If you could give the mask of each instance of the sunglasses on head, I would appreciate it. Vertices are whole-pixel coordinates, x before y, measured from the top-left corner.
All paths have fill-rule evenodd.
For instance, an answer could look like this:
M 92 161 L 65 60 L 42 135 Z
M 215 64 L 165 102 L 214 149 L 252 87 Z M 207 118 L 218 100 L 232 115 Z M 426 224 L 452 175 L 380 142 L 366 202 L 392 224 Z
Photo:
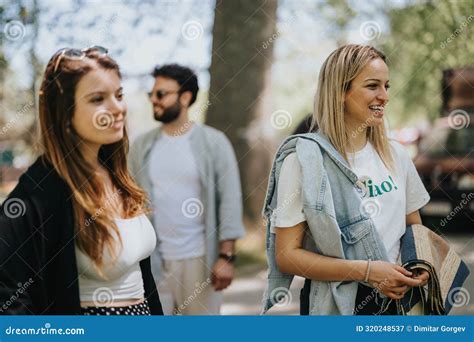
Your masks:
M 104 47 L 95 45 L 84 49 L 66 48 L 59 50 L 56 54 L 60 53 L 58 57 L 54 68 L 54 72 L 56 72 L 59 66 L 61 61 L 65 58 L 72 60 L 81 60 L 86 57 L 88 52 L 96 52 L 100 55 L 104 55 L 108 54 L 108 49 Z
M 104 47 L 95 45 L 84 49 L 64 48 L 58 51 L 55 55 L 58 55 L 53 72 L 56 73 L 57 70 L 60 64 L 63 59 L 76 60 L 81 60 L 86 57 L 88 52 L 97 52 L 100 56 L 108 54 L 108 49 Z M 61 94 L 65 93 L 59 81 L 56 76 L 54 79 L 56 83 Z
M 154 92 L 149 92 L 148 94 L 149 98 L 152 98 L 154 94 L 158 100 L 160 100 L 167 96 L 167 95 L 171 94 L 180 93 L 180 91 L 179 90 L 175 91 L 168 91 L 162 90 L 158 90 Z

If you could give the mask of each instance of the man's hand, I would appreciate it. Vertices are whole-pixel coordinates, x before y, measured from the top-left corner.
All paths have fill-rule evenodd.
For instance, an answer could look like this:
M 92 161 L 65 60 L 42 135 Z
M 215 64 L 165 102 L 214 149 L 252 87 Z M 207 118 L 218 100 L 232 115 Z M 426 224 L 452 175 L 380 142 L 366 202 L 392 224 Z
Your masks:
M 220 291 L 228 287 L 231 283 L 233 279 L 234 275 L 234 266 L 229 262 L 221 258 L 219 258 L 214 265 L 211 276 L 211 281 L 213 286 L 216 291 Z

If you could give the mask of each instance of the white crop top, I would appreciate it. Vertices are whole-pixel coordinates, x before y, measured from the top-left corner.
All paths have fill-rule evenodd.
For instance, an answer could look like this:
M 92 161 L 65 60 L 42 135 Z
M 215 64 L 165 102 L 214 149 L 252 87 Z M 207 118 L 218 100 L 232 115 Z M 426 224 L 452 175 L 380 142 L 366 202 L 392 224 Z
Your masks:
M 79 284 L 80 298 L 81 302 L 92 302 L 97 303 L 97 306 L 104 305 L 109 305 L 115 301 L 120 300 L 139 299 L 144 298 L 144 286 L 139 262 L 151 255 L 156 245 L 156 232 L 145 214 L 128 219 L 114 219 L 122 239 L 122 247 L 116 260 L 113 264 L 108 250 L 104 252 L 104 266 L 102 271 L 106 278 L 101 277 L 94 267 L 91 259 L 76 246 L 75 250 L 79 276 Z

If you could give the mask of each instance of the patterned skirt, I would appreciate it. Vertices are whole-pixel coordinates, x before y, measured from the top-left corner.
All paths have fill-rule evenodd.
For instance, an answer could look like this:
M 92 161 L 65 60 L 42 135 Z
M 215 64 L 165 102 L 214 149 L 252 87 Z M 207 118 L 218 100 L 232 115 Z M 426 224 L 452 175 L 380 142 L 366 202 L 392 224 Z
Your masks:
M 144 302 L 128 306 L 118 307 L 98 307 L 94 306 L 82 307 L 81 310 L 82 315 L 151 315 L 150 309 L 147 301 L 145 298 Z

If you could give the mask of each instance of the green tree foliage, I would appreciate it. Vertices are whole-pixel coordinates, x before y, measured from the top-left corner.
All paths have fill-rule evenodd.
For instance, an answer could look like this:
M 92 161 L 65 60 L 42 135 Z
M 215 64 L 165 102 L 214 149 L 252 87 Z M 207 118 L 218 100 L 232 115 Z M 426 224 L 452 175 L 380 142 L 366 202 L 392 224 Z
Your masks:
M 382 47 L 388 57 L 391 73 L 390 77 L 392 82 L 390 109 L 397 114 L 397 119 L 405 121 L 417 117 L 423 116 L 433 119 L 440 115 L 441 105 L 441 87 L 442 69 L 455 68 L 473 64 L 474 50 L 473 38 L 474 14 L 474 2 L 469 0 L 440 0 L 436 1 L 418 1 L 406 7 L 388 10 L 390 25 L 390 33 Z
M 331 30 L 328 30 L 330 37 L 334 39 L 339 46 L 347 43 L 346 31 L 352 19 L 356 16 L 357 12 L 352 8 L 347 0 L 326 0 L 325 2 L 321 2 L 316 4 L 317 10 L 321 13 L 323 17 L 331 27 Z

